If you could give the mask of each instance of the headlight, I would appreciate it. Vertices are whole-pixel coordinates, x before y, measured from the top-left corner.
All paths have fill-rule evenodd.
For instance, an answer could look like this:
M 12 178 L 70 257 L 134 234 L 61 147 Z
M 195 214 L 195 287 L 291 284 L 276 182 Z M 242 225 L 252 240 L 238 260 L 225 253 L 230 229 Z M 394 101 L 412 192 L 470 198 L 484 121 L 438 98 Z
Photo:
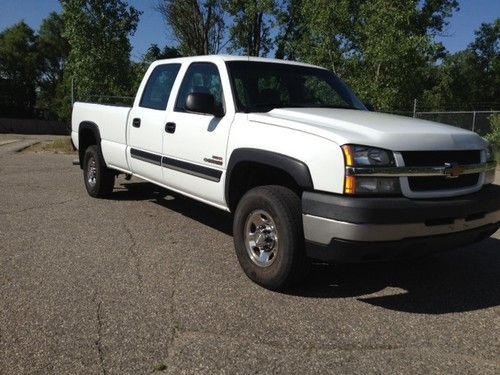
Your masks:
M 485 179 L 484 184 L 490 184 L 494 183 L 495 179 L 495 174 L 496 170 L 494 168 L 493 170 L 487 171 L 485 174 Z M 495 156 L 491 147 L 490 145 L 486 150 L 486 162 L 490 162 L 495 160 Z
M 344 152 L 346 159 L 346 166 L 373 166 L 375 165 L 380 166 L 394 166 L 395 164 L 393 153 L 387 150 L 382 149 L 363 146 L 353 145 L 343 145 L 342 148 Z
M 344 145 L 342 148 L 345 160 L 346 167 L 358 167 L 375 166 L 388 167 L 395 166 L 395 160 L 392 152 L 387 150 L 365 146 L 353 145 Z M 385 177 L 380 178 L 368 177 L 360 177 L 350 176 L 346 174 L 344 188 L 344 193 L 349 195 L 360 194 L 385 194 L 392 195 L 401 193 L 399 178 Z

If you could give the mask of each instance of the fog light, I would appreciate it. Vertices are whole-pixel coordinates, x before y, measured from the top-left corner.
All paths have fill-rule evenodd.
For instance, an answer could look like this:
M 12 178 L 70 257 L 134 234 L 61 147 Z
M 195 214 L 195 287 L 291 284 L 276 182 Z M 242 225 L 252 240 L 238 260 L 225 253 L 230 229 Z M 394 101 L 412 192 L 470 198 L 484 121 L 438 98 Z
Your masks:
M 494 183 L 495 179 L 496 168 L 491 169 L 493 170 L 488 171 L 485 173 L 485 177 L 484 184 L 490 184 Z M 495 156 L 493 150 L 490 145 L 486 150 L 486 152 L 485 157 L 487 162 L 491 162 L 494 161 Z
M 398 178 L 379 178 L 361 177 L 357 177 L 356 180 L 356 185 L 355 194 L 395 194 L 401 192 Z
M 401 193 L 399 178 L 381 178 L 361 177 L 347 176 L 345 182 L 345 186 L 344 190 L 345 194 L 353 195 L 356 194 L 382 194 L 393 195 Z

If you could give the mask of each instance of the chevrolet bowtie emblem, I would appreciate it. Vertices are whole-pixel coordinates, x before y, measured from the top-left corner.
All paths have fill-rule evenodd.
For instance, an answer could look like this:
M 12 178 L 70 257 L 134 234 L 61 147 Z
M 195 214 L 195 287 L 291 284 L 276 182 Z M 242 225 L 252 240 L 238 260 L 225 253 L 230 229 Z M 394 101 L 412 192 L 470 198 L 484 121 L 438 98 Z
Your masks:
M 464 169 L 462 165 L 450 163 L 445 163 L 445 168 L 444 173 L 447 179 L 448 178 L 456 178 L 460 176 L 463 173 Z

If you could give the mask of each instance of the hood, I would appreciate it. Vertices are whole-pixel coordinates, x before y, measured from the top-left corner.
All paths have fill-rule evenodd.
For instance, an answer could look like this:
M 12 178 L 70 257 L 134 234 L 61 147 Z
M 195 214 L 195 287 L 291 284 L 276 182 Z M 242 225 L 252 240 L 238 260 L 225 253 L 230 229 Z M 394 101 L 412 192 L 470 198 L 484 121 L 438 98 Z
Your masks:
M 459 128 L 434 122 L 401 116 L 367 111 L 323 108 L 283 108 L 264 113 L 253 113 L 248 115 L 249 120 L 292 129 L 312 134 L 329 139 L 340 145 L 348 143 L 378 147 L 396 151 L 441 150 L 484 149 L 487 143 L 483 138 L 473 132 Z

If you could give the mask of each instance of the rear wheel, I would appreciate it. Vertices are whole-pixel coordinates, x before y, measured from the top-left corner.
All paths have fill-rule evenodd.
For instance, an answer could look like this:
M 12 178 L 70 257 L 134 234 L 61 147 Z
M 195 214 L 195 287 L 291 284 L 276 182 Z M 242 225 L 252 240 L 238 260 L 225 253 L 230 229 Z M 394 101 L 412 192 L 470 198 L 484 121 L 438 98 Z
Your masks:
M 105 163 L 100 151 L 96 145 L 92 145 L 87 148 L 85 152 L 83 169 L 85 186 L 87 191 L 90 196 L 100 198 L 105 197 L 110 195 L 114 187 L 115 173 L 106 167 Z
M 309 268 L 309 260 L 305 257 L 300 199 L 294 192 L 283 186 L 268 185 L 255 188 L 247 192 L 240 201 L 237 207 L 233 225 L 234 241 L 237 256 L 241 266 L 248 277 L 255 282 L 269 289 L 276 290 L 284 289 L 300 281 L 306 274 Z

